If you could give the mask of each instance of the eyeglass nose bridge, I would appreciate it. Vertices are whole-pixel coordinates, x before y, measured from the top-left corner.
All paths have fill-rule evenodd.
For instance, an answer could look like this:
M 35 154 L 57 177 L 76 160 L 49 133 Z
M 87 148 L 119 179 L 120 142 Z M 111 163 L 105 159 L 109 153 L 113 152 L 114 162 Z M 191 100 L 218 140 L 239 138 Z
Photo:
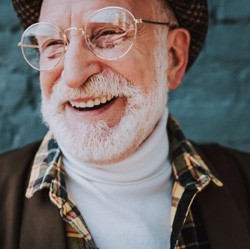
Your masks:
M 65 30 L 64 31 L 65 35 L 68 31 L 74 30 L 79 31 L 81 31 L 81 32 L 84 37 L 85 33 L 85 32 L 83 28 L 75 27 L 71 27 L 69 28 L 68 28 Z
M 83 37 L 84 37 L 85 43 L 86 41 L 85 34 L 86 34 L 85 30 L 83 28 L 75 27 L 70 27 L 63 31 L 64 39 L 66 43 L 68 46 L 69 40 L 67 37 L 67 33 L 68 33 L 73 30 L 76 31 L 80 31 Z M 66 47 L 67 50 L 67 45 Z

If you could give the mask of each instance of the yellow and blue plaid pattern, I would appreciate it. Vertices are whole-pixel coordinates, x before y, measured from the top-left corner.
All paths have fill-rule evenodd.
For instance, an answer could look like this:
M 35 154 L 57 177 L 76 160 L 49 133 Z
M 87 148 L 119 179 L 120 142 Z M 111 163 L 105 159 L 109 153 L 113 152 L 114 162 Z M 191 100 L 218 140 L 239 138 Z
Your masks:
M 222 183 L 214 177 L 188 140 L 184 136 L 176 120 L 170 114 L 168 122 L 168 132 L 170 144 L 170 158 L 172 166 L 173 174 L 172 207 L 171 212 L 171 225 L 172 230 L 171 239 L 171 248 L 184 249 L 199 248 L 206 249 L 210 248 L 206 233 L 199 215 L 199 210 L 195 201 L 196 195 L 200 192 L 212 181 L 218 186 L 222 186 Z M 35 157 L 30 178 L 29 185 L 26 192 L 26 197 L 31 198 L 38 191 L 44 188 L 49 188 L 49 198 L 58 208 L 62 217 L 66 223 L 66 235 L 68 239 L 68 247 L 84 249 L 91 248 L 97 248 L 85 222 L 76 205 L 67 191 L 65 181 L 65 173 L 63 169 L 61 151 L 52 134 L 49 132 L 45 137 Z

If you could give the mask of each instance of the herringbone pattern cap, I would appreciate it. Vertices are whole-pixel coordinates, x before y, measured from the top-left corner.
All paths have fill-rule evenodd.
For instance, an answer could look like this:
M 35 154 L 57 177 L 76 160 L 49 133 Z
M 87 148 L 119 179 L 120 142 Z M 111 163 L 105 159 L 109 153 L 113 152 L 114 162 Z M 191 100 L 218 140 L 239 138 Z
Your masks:
M 191 42 L 189 50 L 189 58 L 188 67 L 191 66 L 194 61 L 198 55 L 203 46 L 207 32 L 208 28 L 208 8 L 206 0 L 167 0 L 170 6 L 175 14 L 178 21 L 179 25 L 185 28 L 190 32 L 191 38 Z

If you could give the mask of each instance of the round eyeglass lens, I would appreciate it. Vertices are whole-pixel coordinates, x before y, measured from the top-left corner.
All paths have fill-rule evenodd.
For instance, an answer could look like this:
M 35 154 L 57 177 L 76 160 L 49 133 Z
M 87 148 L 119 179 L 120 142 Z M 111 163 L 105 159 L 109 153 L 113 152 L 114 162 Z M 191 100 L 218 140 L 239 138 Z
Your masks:
M 21 47 L 23 55 L 28 64 L 35 69 L 42 71 L 49 70 L 55 67 L 60 61 L 64 54 L 65 50 L 65 43 L 62 31 L 58 27 L 48 23 L 37 23 L 32 25 L 24 31 L 21 41 Z
M 128 11 L 122 8 L 109 7 L 96 11 L 88 20 L 86 26 L 85 35 L 86 41 L 90 49 L 99 57 L 108 60 L 115 60 L 120 58 L 128 52 L 132 46 L 137 32 L 135 20 L 132 14 Z

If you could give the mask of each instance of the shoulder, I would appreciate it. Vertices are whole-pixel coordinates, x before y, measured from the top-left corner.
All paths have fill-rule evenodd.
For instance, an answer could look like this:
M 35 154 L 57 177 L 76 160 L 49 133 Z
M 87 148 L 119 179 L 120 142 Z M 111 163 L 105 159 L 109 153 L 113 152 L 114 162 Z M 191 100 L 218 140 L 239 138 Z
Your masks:
M 200 144 L 200 145 L 193 143 L 194 144 L 196 148 L 200 149 L 204 153 L 210 156 L 211 157 L 213 157 L 219 154 L 219 155 L 223 155 L 222 154 L 228 157 L 229 157 L 236 162 L 245 164 L 247 160 L 248 162 L 250 158 L 250 153 L 245 152 L 234 149 L 228 147 L 222 146 L 218 144 Z
M 10 164 L 15 164 L 20 163 L 19 159 L 26 162 L 33 158 L 39 147 L 41 143 L 41 141 L 38 141 L 33 143 L 17 149 L 6 152 L 2 154 L 0 154 L 0 167 L 5 167 Z
M 213 144 L 201 145 L 193 144 L 195 148 L 209 168 L 209 169 L 218 179 L 222 181 L 225 188 L 227 188 L 237 202 L 241 204 L 244 199 L 246 201 L 246 205 L 250 207 L 250 198 L 249 200 L 250 192 L 250 154 L 248 153 L 225 147 L 221 146 L 217 144 Z
M 0 206 L 1 212 L 5 212 L 10 213 L 13 208 L 20 205 L 21 196 L 24 196 L 25 190 L 27 187 L 28 182 L 32 163 L 37 150 L 39 149 L 40 142 L 36 142 L 21 148 L 11 151 L 5 153 L 0 156 L 0 202 L 4 204 Z M 3 218 L 0 217 L 0 225 Z
M 39 141 L 14 150 L 6 152 L 0 155 L 0 184 L 7 183 L 8 180 L 16 180 L 24 174 L 32 163 L 35 155 L 39 147 L 41 142 Z
M 208 144 L 200 145 L 194 144 L 194 145 L 196 149 L 201 155 L 206 162 L 212 167 L 216 167 L 216 170 L 223 173 L 224 175 L 227 174 L 227 170 L 232 170 L 243 178 L 245 178 L 248 182 L 249 185 L 250 183 L 250 153 L 244 152 L 234 149 L 229 148 L 216 144 Z

